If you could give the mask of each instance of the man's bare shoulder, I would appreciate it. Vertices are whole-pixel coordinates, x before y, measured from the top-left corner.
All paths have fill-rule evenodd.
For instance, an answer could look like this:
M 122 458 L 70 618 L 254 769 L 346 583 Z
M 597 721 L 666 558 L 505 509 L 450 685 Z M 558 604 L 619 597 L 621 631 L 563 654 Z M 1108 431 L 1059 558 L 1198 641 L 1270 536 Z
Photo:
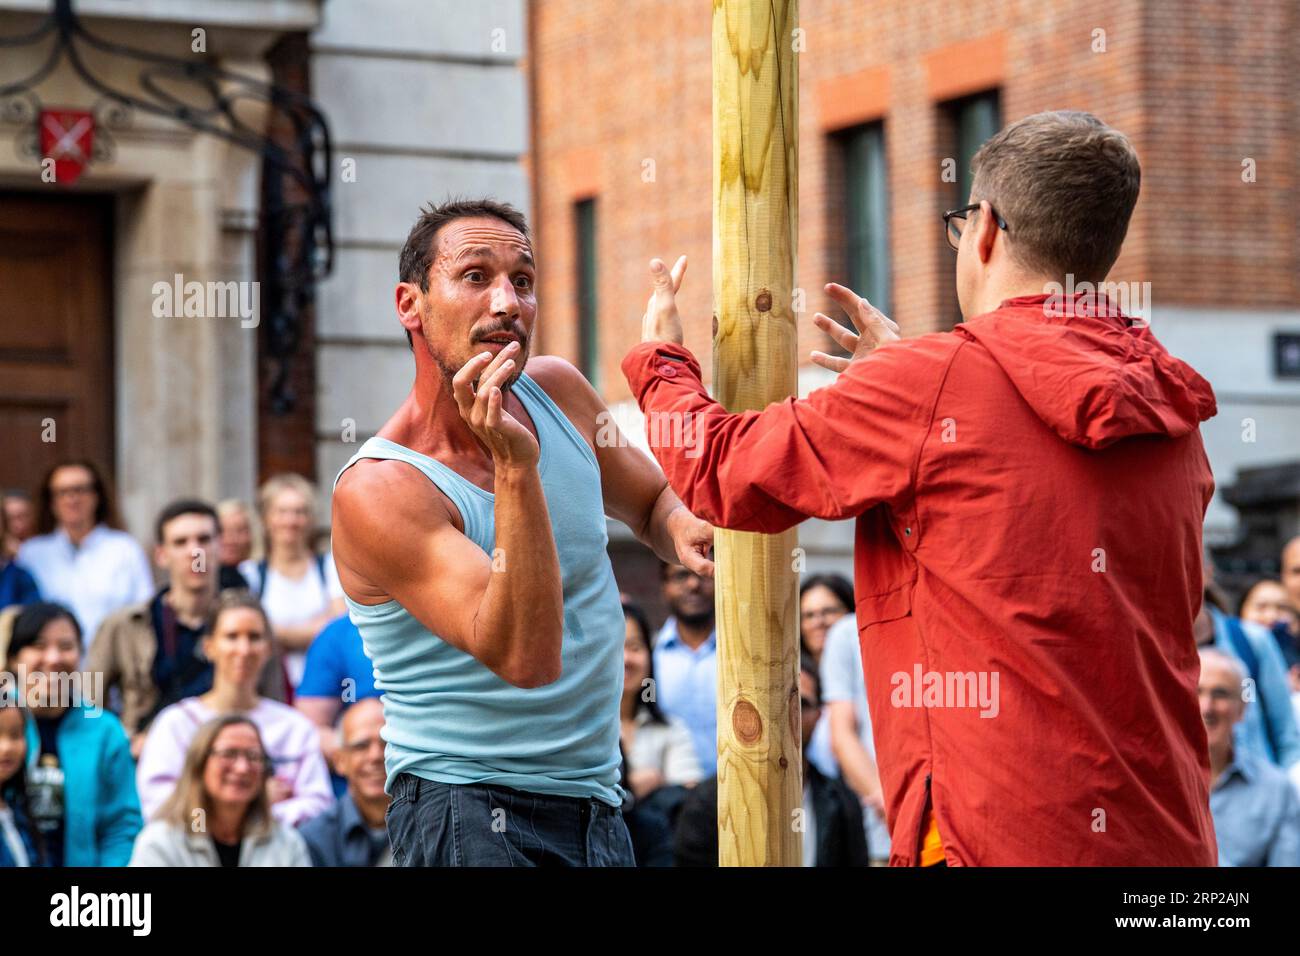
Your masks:
M 591 384 L 575 366 L 560 357 L 548 355 L 541 355 L 530 358 L 525 367 L 526 373 L 566 414 L 574 423 L 581 426 L 584 431 L 589 431 L 595 422 L 597 414 L 605 409 L 605 404 Z
M 445 504 L 445 496 L 413 466 L 405 462 L 391 459 L 361 459 L 347 469 L 339 479 L 333 495 L 334 525 L 361 530 L 377 527 L 387 528 L 390 533 L 399 533 L 404 528 L 424 528 L 450 520 L 451 516 Z
M 362 459 L 353 464 L 339 479 L 333 496 L 332 549 L 342 588 L 356 602 L 372 606 L 397 597 L 407 574 L 427 577 L 439 575 L 448 549 L 432 546 L 433 541 L 447 542 L 447 536 L 464 535 L 453 505 L 433 483 L 409 463 L 387 459 Z
M 579 369 L 563 358 L 551 355 L 538 355 L 530 358 L 525 367 L 526 373 L 555 399 L 557 392 L 564 394 L 575 393 L 589 393 L 594 396 L 595 390 Z

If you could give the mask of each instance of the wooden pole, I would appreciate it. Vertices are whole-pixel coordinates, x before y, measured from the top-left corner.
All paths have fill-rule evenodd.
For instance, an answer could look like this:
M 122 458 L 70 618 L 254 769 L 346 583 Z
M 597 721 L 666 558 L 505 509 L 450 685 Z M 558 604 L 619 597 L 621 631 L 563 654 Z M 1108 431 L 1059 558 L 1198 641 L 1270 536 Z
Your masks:
M 729 411 L 758 409 L 797 393 L 796 327 L 792 299 L 797 242 L 797 81 L 796 36 L 798 0 L 713 0 L 712 41 L 713 97 L 713 198 L 714 394 Z M 802 768 L 798 674 L 796 530 L 777 535 L 719 531 L 715 539 L 718 649 L 718 797 L 719 863 L 723 866 L 797 866 L 801 864 Z

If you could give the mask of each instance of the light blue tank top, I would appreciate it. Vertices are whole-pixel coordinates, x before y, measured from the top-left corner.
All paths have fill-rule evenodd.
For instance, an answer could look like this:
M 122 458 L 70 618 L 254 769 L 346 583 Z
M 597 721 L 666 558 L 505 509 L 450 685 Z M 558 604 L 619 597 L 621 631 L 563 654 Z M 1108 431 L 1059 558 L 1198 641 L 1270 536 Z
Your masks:
M 512 386 L 537 428 L 540 448 L 539 471 L 558 553 L 564 598 L 562 673 L 557 682 L 528 690 L 510 685 L 468 654 L 437 638 L 395 600 L 369 607 L 347 599 L 351 620 L 358 626 L 384 703 L 388 790 L 401 772 L 450 784 L 492 784 L 535 793 L 599 799 L 614 806 L 620 805 L 619 703 L 623 684 L 623 613 L 609 557 L 599 466 L 590 446 L 542 389 L 525 374 Z M 411 463 L 448 496 L 460 512 L 466 536 L 491 556 L 495 546 L 494 497 L 436 460 L 388 440 L 376 437 L 368 439 L 338 474 L 360 459 L 391 459 Z

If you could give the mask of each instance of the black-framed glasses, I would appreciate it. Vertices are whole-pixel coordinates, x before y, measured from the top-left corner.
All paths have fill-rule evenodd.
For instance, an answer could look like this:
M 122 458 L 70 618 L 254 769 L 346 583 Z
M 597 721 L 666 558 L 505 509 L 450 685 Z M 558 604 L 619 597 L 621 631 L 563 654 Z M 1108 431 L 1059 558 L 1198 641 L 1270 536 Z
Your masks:
M 946 211 L 943 215 L 945 227 L 945 235 L 949 246 L 954 252 L 958 249 L 962 231 L 955 223 L 955 221 L 965 222 L 969 213 L 980 208 L 980 203 L 974 203 L 959 208 Z M 1007 230 L 1008 226 L 1005 220 L 994 210 L 990 207 L 994 220 L 1000 229 Z

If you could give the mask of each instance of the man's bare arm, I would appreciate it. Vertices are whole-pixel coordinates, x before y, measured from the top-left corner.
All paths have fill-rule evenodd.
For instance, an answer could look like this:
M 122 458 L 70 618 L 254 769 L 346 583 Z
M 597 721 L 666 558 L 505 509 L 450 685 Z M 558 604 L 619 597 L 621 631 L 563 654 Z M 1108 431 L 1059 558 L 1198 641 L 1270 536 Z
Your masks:
M 637 538 L 666 562 L 683 564 L 694 571 L 711 577 L 714 563 L 706 557 L 712 542 L 712 527 L 691 514 L 673 491 L 655 460 L 625 439 L 603 401 L 580 371 L 560 358 L 545 356 L 529 361 L 528 371 L 571 420 L 592 439 L 600 471 L 606 513 L 630 526 Z
M 560 676 L 563 629 L 563 597 L 559 563 L 537 465 L 538 447 L 530 432 L 502 410 L 500 386 L 512 368 L 506 349 L 490 362 L 471 360 L 452 383 L 463 417 L 492 453 L 494 468 L 496 551 L 491 557 L 455 527 L 447 500 L 410 465 L 396 461 L 360 462 L 341 478 L 334 497 L 334 553 L 345 588 L 360 579 L 400 603 L 435 635 L 476 658 L 504 680 L 519 687 L 534 687 L 553 682 Z M 482 383 L 475 394 L 469 386 L 482 372 Z

